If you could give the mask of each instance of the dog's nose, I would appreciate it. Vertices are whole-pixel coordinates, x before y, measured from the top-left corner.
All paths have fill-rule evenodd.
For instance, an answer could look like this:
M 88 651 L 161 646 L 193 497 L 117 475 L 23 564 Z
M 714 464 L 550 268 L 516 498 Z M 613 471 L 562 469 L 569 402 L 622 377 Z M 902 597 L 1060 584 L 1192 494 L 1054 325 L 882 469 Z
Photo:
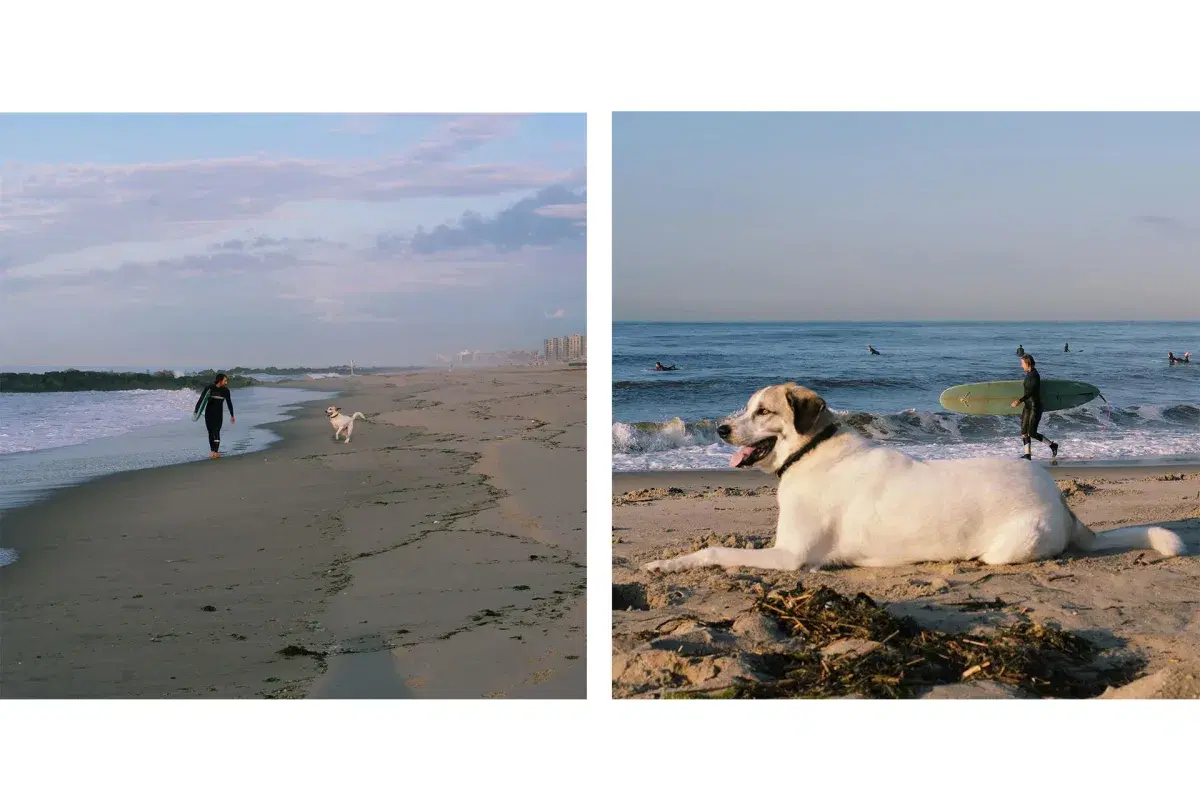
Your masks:
M 728 438 L 732 431 L 730 425 L 726 424 L 722 424 L 717 428 L 717 432 L 720 438 L 724 440 Z

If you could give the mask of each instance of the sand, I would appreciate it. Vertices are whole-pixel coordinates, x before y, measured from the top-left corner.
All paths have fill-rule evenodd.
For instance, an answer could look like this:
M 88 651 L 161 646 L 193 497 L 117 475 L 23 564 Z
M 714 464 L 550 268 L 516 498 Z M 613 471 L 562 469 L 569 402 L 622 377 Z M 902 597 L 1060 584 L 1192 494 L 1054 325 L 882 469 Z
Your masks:
M 1200 472 L 1197 467 L 1059 468 L 1052 470 L 1072 509 L 1096 530 L 1146 523 L 1163 524 L 1182 535 L 1190 554 L 1168 559 L 1148 550 L 1090 556 L 1074 554 L 1034 564 L 993 568 L 979 563 L 923 564 L 898 568 L 850 568 L 800 573 L 711 568 L 661 575 L 639 570 L 642 563 L 710 546 L 768 546 L 773 542 L 776 513 L 773 477 L 758 472 L 706 471 L 613 474 L 613 694 L 617 697 L 663 697 L 680 690 L 719 691 L 761 678 L 755 657 L 790 647 L 769 621 L 754 611 L 756 586 L 790 588 L 799 580 L 807 587 L 827 586 L 843 593 L 864 592 L 893 613 L 946 632 L 987 632 L 1022 619 L 1061 626 L 1098 644 L 1104 658 L 1136 657 L 1145 661 L 1137 681 L 1106 691 L 1105 697 L 1200 698 Z M 1007 697 L 1015 695 L 989 682 L 938 687 L 933 697 Z M 984 601 L 1003 607 L 974 609 L 973 601 Z
M 335 443 L 320 400 L 305 404 L 294 418 L 274 426 L 284 440 L 266 451 L 111 476 L 56 492 L 44 501 L 0 517 L 0 545 L 20 549 L 21 561 L 0 571 L 0 696 L 8 698 L 253 697 L 575 697 L 585 697 L 585 370 L 561 368 L 502 368 L 307 381 L 296 385 L 344 392 L 336 402 L 347 412 L 364 411 L 351 443 Z M 197 450 L 204 450 L 204 430 L 197 428 Z

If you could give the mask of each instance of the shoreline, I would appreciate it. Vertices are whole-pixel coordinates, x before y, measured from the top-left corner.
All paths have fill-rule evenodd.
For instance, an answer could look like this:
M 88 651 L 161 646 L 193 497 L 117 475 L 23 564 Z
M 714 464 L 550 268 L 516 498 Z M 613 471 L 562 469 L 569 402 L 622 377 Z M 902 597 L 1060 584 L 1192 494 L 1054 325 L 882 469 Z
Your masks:
M 278 387 L 314 393 L 320 392 L 333 393 L 335 397 L 302 399 L 278 409 L 282 419 L 245 426 L 247 430 L 265 430 L 275 438 L 261 447 L 251 450 L 224 453 L 221 460 L 232 459 L 267 452 L 281 444 L 285 437 L 279 429 L 308 409 L 309 405 L 337 398 L 341 393 L 336 390 L 302 385 Z M 61 484 L 42 489 L 31 489 L 29 499 L 10 506 L 0 506 L 0 525 L 7 514 L 38 504 L 52 501 L 58 492 L 117 476 L 177 467 L 189 464 L 209 461 L 204 456 L 198 456 L 190 460 L 124 469 L 83 477 Z M 87 440 L 83 442 L 38 450 L 22 451 L 3 454 L 7 457 L 20 457 L 40 455 L 75 448 L 85 447 L 103 441 L 119 440 L 124 437 L 144 435 L 146 429 L 156 427 L 161 423 L 134 429 L 113 436 Z M 277 388 L 271 385 L 262 388 Z
M 455 428 L 476 417 L 477 406 L 521 409 L 530 382 L 555 392 L 559 375 L 496 372 L 447 375 L 421 373 L 303 381 L 297 388 L 339 392 L 339 405 L 366 413 L 349 445 L 333 442 L 322 399 L 306 400 L 288 411 L 288 418 L 265 425 L 279 438 L 264 450 L 106 475 L 54 491 L 33 504 L 5 511 L 0 545 L 21 549 L 23 557 L 0 573 L 5 658 L 0 665 L 0 697 L 269 697 L 584 696 L 582 507 L 556 510 L 556 499 L 522 485 L 497 489 L 520 464 L 504 458 L 490 478 L 476 468 L 487 453 L 470 453 Z M 484 452 L 494 441 L 509 446 L 530 432 L 507 418 L 488 418 Z M 560 512 L 575 519 L 564 540 L 528 529 Z M 563 396 L 583 399 L 580 385 L 562 389 Z M 505 505 L 503 519 L 486 516 Z M 547 483 L 566 496 L 570 487 Z M 583 476 L 583 456 L 572 454 Z M 542 420 L 542 436 L 555 423 Z

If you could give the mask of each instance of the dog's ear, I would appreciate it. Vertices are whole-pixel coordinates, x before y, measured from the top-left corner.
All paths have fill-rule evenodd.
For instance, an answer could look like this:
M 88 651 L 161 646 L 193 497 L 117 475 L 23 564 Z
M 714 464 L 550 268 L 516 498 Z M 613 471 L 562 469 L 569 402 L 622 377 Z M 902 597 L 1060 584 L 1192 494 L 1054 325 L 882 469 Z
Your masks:
M 826 407 L 825 402 L 819 397 L 811 393 L 798 391 L 790 388 L 787 393 L 788 402 L 793 414 L 793 420 L 796 431 L 802 435 L 810 432 Z

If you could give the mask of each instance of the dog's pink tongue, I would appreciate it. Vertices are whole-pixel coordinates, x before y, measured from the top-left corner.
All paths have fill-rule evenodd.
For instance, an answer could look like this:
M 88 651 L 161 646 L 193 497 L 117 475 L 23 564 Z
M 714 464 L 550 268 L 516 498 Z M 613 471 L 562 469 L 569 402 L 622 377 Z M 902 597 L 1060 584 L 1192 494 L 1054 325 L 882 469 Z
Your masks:
M 729 465 L 732 467 L 737 467 L 754 452 L 754 448 L 749 446 L 743 446 L 730 458 Z

